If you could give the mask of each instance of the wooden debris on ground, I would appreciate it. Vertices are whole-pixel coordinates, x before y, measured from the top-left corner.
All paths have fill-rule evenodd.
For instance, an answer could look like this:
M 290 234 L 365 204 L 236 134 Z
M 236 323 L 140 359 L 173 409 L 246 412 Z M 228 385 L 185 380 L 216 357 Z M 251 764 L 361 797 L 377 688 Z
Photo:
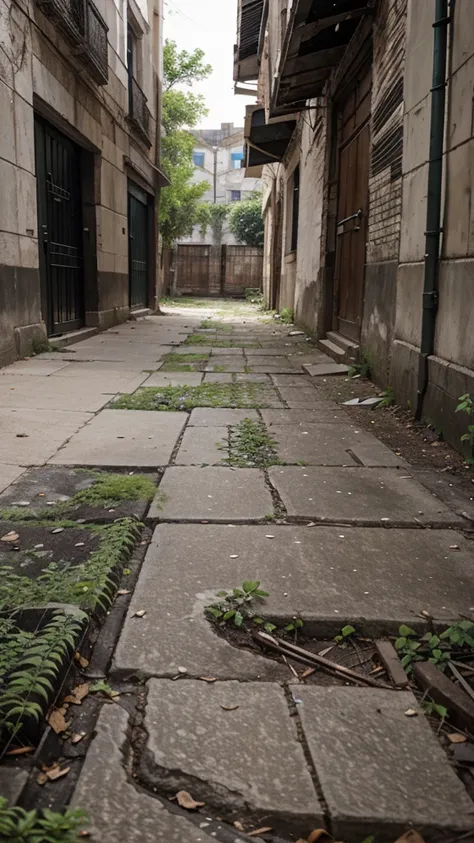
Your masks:
M 393 690 L 392 686 L 378 681 L 362 673 L 359 673 L 349 668 L 332 661 L 320 655 L 309 651 L 288 642 L 278 640 L 266 633 L 259 631 L 252 633 L 254 639 L 260 644 L 279 653 L 283 656 L 289 657 L 304 664 L 312 666 L 316 665 L 332 675 L 336 675 L 344 679 L 375 687 Z
M 453 682 L 432 663 L 422 661 L 414 663 L 413 674 L 415 679 L 422 689 L 428 693 L 435 703 L 445 706 L 449 712 L 450 720 L 457 726 L 462 729 L 466 728 L 470 733 L 474 734 L 474 700 L 458 685 Z
M 390 640 L 380 639 L 374 642 L 379 656 L 389 676 L 396 687 L 403 688 L 409 684 L 409 679 L 402 665 L 396 650 Z

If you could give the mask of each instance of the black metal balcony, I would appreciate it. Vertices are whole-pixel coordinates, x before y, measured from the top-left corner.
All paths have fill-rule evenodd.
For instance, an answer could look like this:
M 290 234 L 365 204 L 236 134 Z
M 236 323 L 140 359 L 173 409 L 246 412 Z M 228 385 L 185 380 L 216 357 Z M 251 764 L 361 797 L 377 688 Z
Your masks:
M 75 48 L 73 52 L 88 70 L 96 82 L 101 85 L 108 84 L 108 27 L 92 0 L 37 0 L 37 4 Z
M 146 145 L 151 146 L 150 133 L 150 127 L 151 113 L 147 106 L 147 100 L 143 91 L 136 81 L 134 77 L 129 75 L 129 119 L 139 132 Z

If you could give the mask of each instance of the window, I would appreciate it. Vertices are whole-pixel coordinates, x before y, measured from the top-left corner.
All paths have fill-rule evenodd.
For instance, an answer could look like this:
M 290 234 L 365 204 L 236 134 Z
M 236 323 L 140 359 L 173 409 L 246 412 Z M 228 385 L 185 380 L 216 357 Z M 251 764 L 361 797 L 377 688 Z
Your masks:
M 291 251 L 296 251 L 298 243 L 299 208 L 300 169 L 299 166 L 297 166 L 293 174 L 293 185 L 292 208 L 291 246 Z
M 232 169 L 237 170 L 237 169 L 241 169 L 244 156 L 243 152 L 233 152 L 232 154 L 231 152 Z
M 241 191 L 239 190 L 231 190 L 231 201 L 233 202 L 242 200 L 241 199 Z
M 203 152 L 194 152 L 193 155 L 193 161 L 195 166 L 197 167 L 204 168 L 205 153 Z

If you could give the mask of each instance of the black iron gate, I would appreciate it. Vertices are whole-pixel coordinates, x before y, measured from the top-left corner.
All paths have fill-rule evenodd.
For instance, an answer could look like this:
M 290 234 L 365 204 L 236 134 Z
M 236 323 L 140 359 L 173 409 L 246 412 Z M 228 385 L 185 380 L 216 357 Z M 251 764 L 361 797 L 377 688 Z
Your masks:
M 130 308 L 148 307 L 148 302 L 148 198 L 147 194 L 132 182 L 129 181 L 128 195 L 129 258 L 130 300 Z
M 80 151 L 75 144 L 47 123 L 36 117 L 35 130 L 39 233 L 43 315 L 49 336 L 80 328 L 83 324 L 84 312 L 83 261 L 82 246 L 82 209 L 80 183 Z

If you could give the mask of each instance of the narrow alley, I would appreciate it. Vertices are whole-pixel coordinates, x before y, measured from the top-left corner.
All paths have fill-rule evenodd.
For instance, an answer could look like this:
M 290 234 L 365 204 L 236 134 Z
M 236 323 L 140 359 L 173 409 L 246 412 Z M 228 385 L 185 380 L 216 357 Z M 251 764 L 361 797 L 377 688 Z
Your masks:
M 297 841 L 322 828 L 348 843 L 391 841 L 413 827 L 429 841 L 473 840 L 474 806 L 446 748 L 455 726 L 424 715 L 423 675 L 413 683 L 383 655 L 388 642 L 403 634 L 412 644 L 427 631 L 445 627 L 473 614 L 472 521 L 456 501 L 445 503 L 418 480 L 404 458 L 354 422 L 340 404 L 324 396 L 319 385 L 338 367 L 299 332 L 268 317 L 246 302 L 183 300 L 164 307 L 165 315 L 144 317 L 67 347 L 18 362 L 0 371 L 2 438 L 0 445 L 2 603 L 11 612 L 20 605 L 39 638 L 47 623 L 72 620 L 68 643 L 76 653 L 73 667 L 51 674 L 61 681 L 59 696 L 38 698 L 42 717 L 51 702 L 46 733 L 31 716 L 18 742 L 10 742 L 0 768 L 0 793 L 21 806 L 61 808 L 69 802 L 89 815 L 88 835 L 101 843 L 144 841 L 237 843 L 248 839 Z M 310 661 L 316 652 L 330 667 Z

